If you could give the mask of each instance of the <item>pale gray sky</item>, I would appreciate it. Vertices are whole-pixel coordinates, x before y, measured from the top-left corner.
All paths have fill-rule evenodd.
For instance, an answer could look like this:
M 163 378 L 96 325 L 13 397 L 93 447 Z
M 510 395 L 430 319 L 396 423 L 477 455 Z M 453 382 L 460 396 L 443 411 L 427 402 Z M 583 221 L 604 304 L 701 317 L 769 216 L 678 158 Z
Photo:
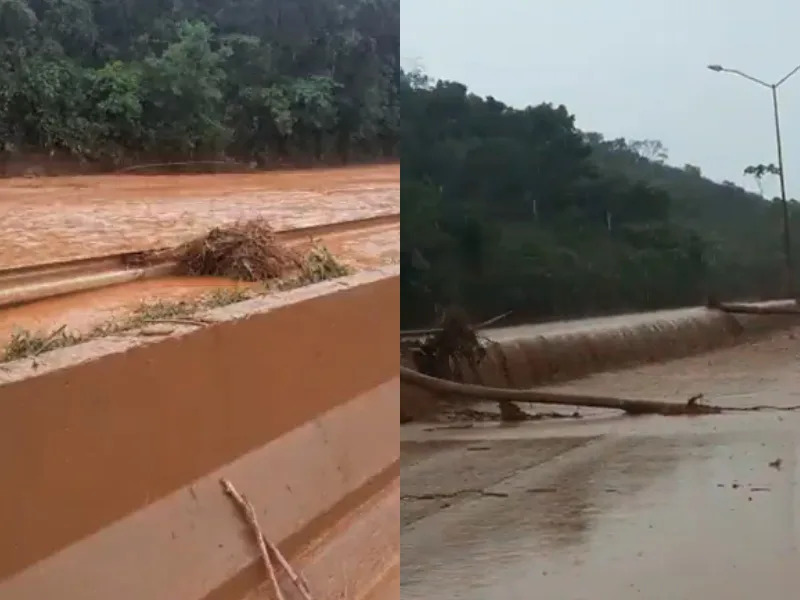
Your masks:
M 755 163 L 777 162 L 770 90 L 733 75 L 713 73 L 705 65 L 715 63 L 743 71 L 768 82 L 776 81 L 800 63 L 799 2 L 784 0 L 401 0 L 401 55 L 406 69 L 418 65 L 431 77 L 460 81 L 480 95 L 490 95 L 515 107 L 544 102 L 563 103 L 576 117 L 579 128 L 599 132 L 608 138 L 659 139 L 668 147 L 671 164 L 695 163 L 713 180 L 729 179 L 753 191 L 758 188 L 742 174 L 744 166 Z M 786 179 L 789 195 L 800 198 L 800 73 L 779 88 Z M 776 180 L 765 185 L 765 192 L 777 195 L 778 185 Z

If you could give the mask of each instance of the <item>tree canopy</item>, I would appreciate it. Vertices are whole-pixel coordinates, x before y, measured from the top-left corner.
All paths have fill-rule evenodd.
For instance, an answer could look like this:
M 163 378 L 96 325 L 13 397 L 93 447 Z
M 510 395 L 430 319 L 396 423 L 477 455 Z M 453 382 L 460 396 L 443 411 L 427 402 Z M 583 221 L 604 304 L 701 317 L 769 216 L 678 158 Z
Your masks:
M 0 0 L 0 153 L 57 152 L 88 159 L 117 161 L 130 156 L 179 157 L 190 158 L 228 156 L 264 162 L 394 156 L 399 138 L 399 0 L 43 0 Z
M 479 318 L 513 310 L 519 318 L 538 319 L 659 308 L 702 303 L 710 293 L 736 299 L 773 297 L 782 293 L 781 212 L 777 201 L 769 201 L 727 182 L 720 184 L 704 178 L 699 166 L 674 167 L 667 164 L 668 150 L 657 140 L 606 140 L 601 134 L 579 131 L 568 108 L 545 103 L 516 110 L 492 97 L 478 97 L 458 82 L 432 81 L 420 73 L 402 73 L 400 92 L 402 115 L 402 217 L 401 239 L 402 315 L 404 326 L 430 323 L 436 306 L 457 302 Z M 791 213 L 798 215 L 798 204 L 791 202 Z M 793 224 L 795 240 L 800 230 Z

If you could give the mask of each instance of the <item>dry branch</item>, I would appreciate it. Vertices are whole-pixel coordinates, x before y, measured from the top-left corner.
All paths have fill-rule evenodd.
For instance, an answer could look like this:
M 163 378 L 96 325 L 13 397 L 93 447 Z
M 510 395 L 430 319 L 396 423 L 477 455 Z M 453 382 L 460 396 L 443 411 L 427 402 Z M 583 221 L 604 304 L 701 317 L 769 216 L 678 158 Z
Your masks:
M 433 328 L 409 330 L 404 330 L 400 332 L 400 338 L 412 338 L 421 337 L 438 333 L 442 331 L 441 327 Z M 513 312 L 509 311 L 507 312 L 487 320 L 472 327 L 474 331 L 486 328 L 507 317 Z
M 773 411 L 791 412 L 800 411 L 800 405 L 789 405 L 785 406 L 773 405 L 750 405 L 752 406 L 740 407 L 725 407 L 724 410 L 731 412 L 750 412 Z
M 233 499 L 243 512 L 251 529 L 255 535 L 262 560 L 273 588 L 277 600 L 284 600 L 284 596 L 282 592 L 265 543 L 265 537 L 258 523 L 255 510 L 251 503 L 237 491 L 231 482 L 222 478 L 221 483 L 226 494 Z
M 259 539 L 259 549 L 263 548 L 262 557 L 269 572 L 273 568 L 267 551 L 272 553 L 302 596 L 306 600 L 313 600 L 308 584 L 303 577 L 297 573 L 275 544 L 265 536 L 255 520 L 255 511 L 251 504 L 240 494 L 229 480 L 223 478 L 220 482 L 226 494 L 231 497 L 245 514 L 255 533 Z M 278 589 L 278 598 L 282 598 Z M 252 513 L 253 520 L 249 519 Z M 274 584 L 277 585 L 277 579 Z
M 214 228 L 204 236 L 188 242 L 177 248 L 174 252 L 180 271 L 188 275 L 201 276 L 219 276 L 245 281 L 265 281 L 282 277 L 301 268 L 302 264 L 301 258 L 296 251 L 281 244 L 278 240 L 273 229 L 264 219 L 256 219 Z
M 176 318 L 144 318 L 141 322 L 148 324 L 167 324 L 184 325 L 200 327 L 209 325 L 213 323 L 213 321 L 204 319 Z
M 47 351 L 54 344 L 60 334 L 61 335 L 66 329 L 66 324 L 64 324 L 50 334 L 45 340 L 41 347 L 31 355 L 35 357 Z
M 525 402 L 622 410 L 628 414 L 687 415 L 714 414 L 722 413 L 722 407 L 697 403 L 698 397 L 690 398 L 686 403 L 682 403 L 612 397 L 557 393 L 534 390 L 507 389 L 460 383 L 431 377 L 408 368 L 400 366 L 401 379 L 435 394 L 458 397 L 466 397 L 484 400 L 495 400 L 501 402 Z
M 171 335 L 176 331 L 173 329 L 162 329 L 158 330 L 152 329 L 144 329 L 139 331 L 136 335 L 143 337 L 157 337 Z

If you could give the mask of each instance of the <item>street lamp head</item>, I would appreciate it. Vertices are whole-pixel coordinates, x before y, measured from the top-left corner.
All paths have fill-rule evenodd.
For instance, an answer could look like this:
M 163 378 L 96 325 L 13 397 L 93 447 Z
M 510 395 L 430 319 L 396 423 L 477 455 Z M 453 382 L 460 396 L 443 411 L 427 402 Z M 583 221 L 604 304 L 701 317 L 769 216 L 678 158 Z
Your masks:
M 707 66 L 707 68 L 711 70 L 716 72 L 720 72 L 724 70 L 722 66 L 718 64 L 712 64 Z

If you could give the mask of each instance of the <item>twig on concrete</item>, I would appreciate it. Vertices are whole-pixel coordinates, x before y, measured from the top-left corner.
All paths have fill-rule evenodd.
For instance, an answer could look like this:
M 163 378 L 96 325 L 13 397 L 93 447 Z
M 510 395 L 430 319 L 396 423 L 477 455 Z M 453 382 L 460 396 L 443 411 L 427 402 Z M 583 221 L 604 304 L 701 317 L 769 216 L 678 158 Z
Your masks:
M 749 412 L 772 411 L 792 412 L 800 410 L 800 405 L 779 406 L 775 405 L 752 405 L 754 406 L 738 407 L 729 407 L 723 408 L 724 411 L 737 412 Z
M 205 326 L 213 323 L 213 321 L 200 319 L 178 318 L 146 318 L 141 320 L 148 324 L 174 324 L 178 325 Z
M 48 336 L 45 340 L 40 348 L 30 355 L 34 357 L 39 355 L 43 353 L 49 349 L 60 334 L 64 332 L 66 328 L 66 324 L 64 324 L 52 332 Z
M 265 549 L 264 552 L 270 551 L 273 556 L 284 570 L 289 578 L 305 600 L 313 600 L 308 583 L 303 577 L 296 572 L 277 546 L 266 537 L 256 522 L 254 531 L 260 538 L 259 550 L 263 544 Z M 221 483 L 226 494 L 230 496 L 244 512 L 250 522 L 249 514 L 252 513 L 255 520 L 255 511 L 251 504 L 238 492 L 230 481 L 223 478 Z M 268 570 L 271 569 L 272 564 L 267 553 L 265 560 L 265 564 L 269 564 Z
M 282 592 L 265 543 L 265 537 L 258 523 L 255 510 L 251 503 L 243 496 L 238 492 L 231 482 L 226 479 L 222 479 L 221 483 L 226 494 L 233 499 L 243 512 L 251 529 L 256 537 L 257 542 L 260 554 L 275 594 L 277 600 L 284 600 L 284 596 Z
M 168 329 L 154 330 L 142 329 L 137 334 L 138 336 L 147 337 L 154 337 L 165 336 L 173 334 L 176 331 L 173 329 Z
M 298 590 L 305 600 L 313 600 L 308 583 L 305 579 L 294 570 L 288 561 L 280 551 L 277 546 L 265 537 L 264 541 L 267 547 L 277 560 L 286 573 L 289 578 Z

